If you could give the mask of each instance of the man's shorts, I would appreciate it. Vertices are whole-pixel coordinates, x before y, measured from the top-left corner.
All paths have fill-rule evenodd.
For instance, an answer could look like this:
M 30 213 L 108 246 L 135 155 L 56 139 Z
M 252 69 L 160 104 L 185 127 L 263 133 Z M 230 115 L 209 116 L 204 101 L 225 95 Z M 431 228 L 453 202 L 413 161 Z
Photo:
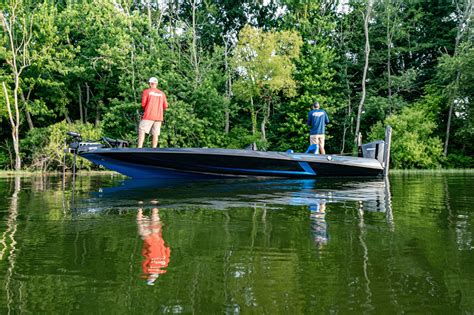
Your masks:
M 325 140 L 325 135 L 310 135 L 310 144 L 317 144 L 322 147 L 324 148 Z
M 139 126 L 139 131 L 141 131 L 147 134 L 151 134 L 150 133 L 155 136 L 159 136 L 160 135 L 161 125 L 161 121 L 147 120 L 141 120 Z

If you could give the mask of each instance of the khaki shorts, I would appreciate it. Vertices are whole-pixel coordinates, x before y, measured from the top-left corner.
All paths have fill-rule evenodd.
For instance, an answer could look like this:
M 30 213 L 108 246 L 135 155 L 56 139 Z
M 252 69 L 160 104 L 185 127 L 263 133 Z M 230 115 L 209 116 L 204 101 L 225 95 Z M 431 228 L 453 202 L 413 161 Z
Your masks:
M 141 120 L 139 126 L 139 131 L 141 131 L 147 134 L 151 134 L 150 133 L 153 135 L 158 136 L 160 135 L 161 125 L 162 122 L 160 121 L 148 120 Z
M 318 144 L 319 146 L 324 148 L 325 140 L 325 135 L 310 135 L 310 144 Z

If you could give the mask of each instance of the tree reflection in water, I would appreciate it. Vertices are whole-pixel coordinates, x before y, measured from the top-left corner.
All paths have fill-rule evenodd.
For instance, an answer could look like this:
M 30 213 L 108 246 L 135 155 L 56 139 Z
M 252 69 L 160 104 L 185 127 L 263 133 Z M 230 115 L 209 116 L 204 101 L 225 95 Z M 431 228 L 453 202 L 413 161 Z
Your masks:
M 8 212 L 7 227 L 6 231 L 4 232 L 0 241 L 2 245 L 2 249 L 0 252 L 0 260 L 4 260 L 4 257 L 8 259 L 8 267 L 5 276 L 5 289 L 8 312 L 10 314 L 12 306 L 14 303 L 14 291 L 11 286 L 12 282 L 12 278 L 16 263 L 16 248 L 17 242 L 15 238 L 17 231 L 18 224 L 17 220 L 18 216 L 18 196 L 21 189 L 21 179 L 19 176 L 15 176 L 14 181 L 14 187 Z

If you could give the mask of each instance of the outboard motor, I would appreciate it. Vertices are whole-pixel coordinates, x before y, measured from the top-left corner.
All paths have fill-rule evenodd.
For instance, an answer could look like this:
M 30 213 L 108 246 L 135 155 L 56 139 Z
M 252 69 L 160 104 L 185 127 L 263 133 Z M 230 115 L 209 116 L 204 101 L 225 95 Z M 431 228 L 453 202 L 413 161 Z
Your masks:
M 371 142 L 370 143 L 364 144 L 360 147 L 360 150 L 359 155 L 360 155 L 365 158 L 370 158 L 377 159 L 380 163 L 384 163 L 384 155 L 385 141 L 381 140 L 377 141 Z

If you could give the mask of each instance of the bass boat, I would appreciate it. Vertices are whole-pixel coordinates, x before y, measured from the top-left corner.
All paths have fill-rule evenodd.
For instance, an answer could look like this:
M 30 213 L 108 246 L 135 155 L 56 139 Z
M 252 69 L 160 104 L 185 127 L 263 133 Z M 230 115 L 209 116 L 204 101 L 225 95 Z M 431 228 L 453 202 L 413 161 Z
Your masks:
M 87 159 L 93 163 L 133 178 L 152 178 L 181 179 L 243 177 L 275 177 L 298 178 L 339 177 L 374 177 L 386 175 L 388 171 L 391 129 L 387 128 L 386 139 L 365 144 L 359 147 L 359 157 L 327 154 L 313 154 L 311 149 L 304 153 L 295 153 L 291 150 L 284 152 L 210 148 L 129 148 L 125 141 L 107 138 L 103 138 L 103 143 L 82 141 L 79 134 L 71 132 L 67 133 L 72 139 L 67 151 Z

